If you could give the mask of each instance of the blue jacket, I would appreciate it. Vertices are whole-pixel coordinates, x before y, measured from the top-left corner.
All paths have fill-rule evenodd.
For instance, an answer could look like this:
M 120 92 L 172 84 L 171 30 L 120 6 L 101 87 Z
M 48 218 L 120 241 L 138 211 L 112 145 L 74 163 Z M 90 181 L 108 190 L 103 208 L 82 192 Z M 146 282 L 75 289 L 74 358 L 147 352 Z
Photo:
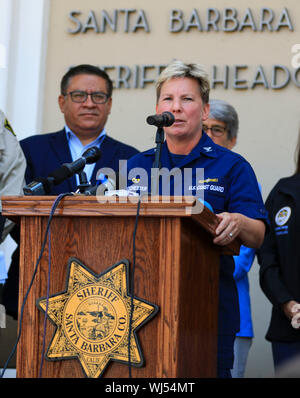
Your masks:
M 32 136 L 20 141 L 21 146 L 25 155 L 27 163 L 27 167 L 25 177 L 27 184 L 39 177 L 46 177 L 52 172 L 58 168 L 64 163 L 72 162 L 72 159 L 67 140 L 65 130 L 63 130 L 53 133 Z M 119 166 L 119 160 L 127 159 L 139 152 L 138 150 L 130 146 L 120 142 L 108 136 L 106 136 L 101 145 L 102 156 L 95 165 L 91 180 L 91 185 L 96 185 L 96 175 L 98 170 L 103 167 L 108 167 L 118 172 Z M 65 192 L 76 191 L 76 180 L 75 175 L 53 188 L 53 194 L 59 194 Z
M 177 166 L 180 170 L 191 169 L 191 181 L 186 185 L 182 171 L 182 180 L 179 185 L 175 178 L 170 178 L 170 194 L 178 194 L 178 184 L 181 188 L 181 194 L 199 196 L 204 192 L 202 199 L 211 205 L 215 213 L 226 212 L 237 212 L 254 219 L 267 220 L 267 214 L 265 210 L 259 187 L 253 170 L 249 163 L 241 156 L 227 149 L 217 145 L 203 132 L 201 139 L 189 155 L 185 156 Z M 219 334 L 234 335 L 239 331 L 239 320 L 238 297 L 235 282 L 233 277 L 234 263 L 232 256 L 222 256 L 220 267 L 219 312 Z M 155 149 L 151 149 L 145 152 L 140 153 L 129 159 L 127 167 L 129 173 L 134 168 L 146 169 L 148 177 L 142 171 L 136 176 L 131 174 L 130 189 L 144 193 L 151 192 L 151 170 L 155 154 Z M 161 167 L 171 170 L 173 166 L 171 158 L 166 142 L 162 145 L 161 160 Z M 199 181 L 197 172 L 200 168 L 204 168 L 204 181 Z M 160 194 L 164 193 L 167 184 L 160 182 Z
M 240 252 L 239 256 L 234 256 L 235 265 L 234 276 L 238 292 L 239 301 L 240 321 L 240 329 L 236 336 L 247 337 L 254 337 L 251 313 L 251 305 L 249 291 L 249 286 L 248 273 L 253 263 L 255 257 L 256 251 L 255 249 L 249 248 L 242 245 L 240 248 Z

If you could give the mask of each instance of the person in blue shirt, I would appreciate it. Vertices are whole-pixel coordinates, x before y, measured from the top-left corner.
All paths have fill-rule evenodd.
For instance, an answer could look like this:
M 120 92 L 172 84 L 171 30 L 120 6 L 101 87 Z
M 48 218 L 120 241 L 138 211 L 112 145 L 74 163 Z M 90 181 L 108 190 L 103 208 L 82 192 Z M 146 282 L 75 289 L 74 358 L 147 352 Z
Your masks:
M 234 343 L 234 362 L 232 372 L 232 377 L 236 378 L 240 378 L 244 377 L 245 370 L 248 356 L 254 334 L 251 313 L 251 304 L 250 299 L 248 273 L 254 261 L 256 250 L 245 246 L 241 244 L 239 256 L 234 256 L 235 268 L 233 275 L 237 286 L 239 300 L 240 322 L 240 329 L 236 336 Z M 203 122 L 203 129 L 210 138 L 217 144 L 232 150 L 236 144 L 239 125 L 239 121 L 237 113 L 233 106 L 225 101 L 216 99 L 209 102 L 210 108 L 209 118 Z
M 215 144 L 202 129 L 203 122 L 209 117 L 209 94 L 210 88 L 207 74 L 201 66 L 193 63 L 189 64 L 176 60 L 167 66 L 159 76 L 156 86 L 157 98 L 156 113 L 170 112 L 174 115 L 175 121 L 170 127 L 165 127 L 164 131 L 166 138 L 162 146 L 160 161 L 162 170 L 171 170 L 175 168 L 181 172 L 181 181 L 177 178 L 170 178 L 167 185 L 160 177 L 159 188 L 159 194 L 178 194 L 180 185 L 182 195 L 194 195 L 205 200 L 213 209 L 220 221 L 215 233 L 213 241 L 216 245 L 227 245 L 238 236 L 244 245 L 255 248 L 260 246 L 263 240 L 267 221 L 267 216 L 254 172 L 249 163 L 241 156 L 225 148 Z M 233 361 L 233 345 L 235 336 L 239 329 L 239 313 L 237 292 L 233 276 L 234 262 L 232 256 L 223 255 L 220 261 L 220 271 L 218 321 L 218 350 L 217 377 L 230 378 Z M 151 192 L 151 171 L 155 157 L 155 147 L 130 158 L 127 164 L 129 185 L 128 189 L 144 193 Z

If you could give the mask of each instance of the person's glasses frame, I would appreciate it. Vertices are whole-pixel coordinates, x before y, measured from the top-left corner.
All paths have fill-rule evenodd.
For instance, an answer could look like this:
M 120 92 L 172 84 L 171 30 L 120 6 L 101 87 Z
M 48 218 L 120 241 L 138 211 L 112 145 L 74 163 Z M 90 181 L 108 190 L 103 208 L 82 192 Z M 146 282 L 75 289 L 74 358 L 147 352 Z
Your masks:
M 213 136 L 219 137 L 224 135 L 227 130 L 226 127 L 218 126 L 206 127 L 208 126 L 203 125 L 203 129 L 206 133 L 209 129 L 210 130 Z
M 72 101 L 72 102 L 79 103 L 85 103 L 88 98 L 88 96 L 90 96 L 93 103 L 98 105 L 99 104 L 104 104 L 108 101 L 109 97 L 109 95 L 101 91 L 97 92 L 88 93 L 84 91 L 76 90 L 65 94 L 65 97 L 69 95 Z

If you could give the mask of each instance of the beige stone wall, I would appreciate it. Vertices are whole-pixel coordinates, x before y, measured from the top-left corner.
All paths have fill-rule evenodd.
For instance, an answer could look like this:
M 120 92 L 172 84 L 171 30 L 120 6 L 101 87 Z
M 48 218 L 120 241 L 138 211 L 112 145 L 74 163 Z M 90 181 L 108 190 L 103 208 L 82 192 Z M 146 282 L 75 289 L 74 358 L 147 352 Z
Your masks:
M 223 76 L 224 65 L 229 66 L 229 86 L 227 90 L 220 84 L 211 90 L 211 98 L 218 98 L 228 100 L 236 107 L 240 118 L 240 131 L 236 150 L 245 156 L 252 164 L 262 185 L 264 197 L 279 177 L 293 173 L 294 167 L 293 155 L 298 132 L 299 116 L 299 96 L 300 90 L 292 81 L 283 89 L 267 89 L 259 83 L 252 89 L 237 90 L 233 88 L 234 65 L 248 65 L 239 71 L 239 78 L 245 80 L 249 88 L 253 82 L 257 68 L 261 65 L 269 85 L 271 85 L 272 66 L 276 64 L 284 65 L 292 72 L 292 46 L 299 41 L 300 16 L 299 7 L 295 1 L 257 1 L 234 0 L 228 1 L 216 0 L 213 4 L 209 1 L 194 1 L 166 0 L 159 2 L 124 0 L 104 0 L 100 2 L 93 0 L 51 0 L 51 9 L 47 57 L 47 64 L 43 127 L 45 132 L 54 131 L 62 126 L 63 121 L 57 105 L 60 78 L 68 66 L 80 63 L 91 63 L 99 65 L 128 66 L 133 72 L 134 66 L 167 64 L 173 57 L 202 63 L 210 73 L 212 65 L 217 65 L 219 79 Z M 112 136 L 134 145 L 143 150 L 153 146 L 155 130 L 145 123 L 146 116 L 154 112 L 155 93 L 153 84 L 146 84 L 144 88 L 125 88 L 115 89 L 113 97 L 113 108 L 107 128 Z M 251 10 L 255 24 L 258 30 L 262 6 L 271 8 L 275 16 L 271 26 L 275 29 L 278 24 L 283 8 L 287 9 L 294 31 L 285 27 L 273 32 L 267 30 L 254 32 L 252 28 L 246 27 L 240 31 L 228 32 L 222 31 L 222 16 L 226 7 L 232 7 L 238 11 L 237 18 L 240 24 L 251 21 L 244 20 L 247 9 Z M 221 20 L 218 24 L 220 31 L 200 31 L 196 28 L 175 33 L 169 32 L 170 13 L 173 8 L 182 10 L 185 27 L 189 22 L 195 8 L 204 29 L 207 9 L 213 6 L 220 12 Z M 87 29 L 86 33 L 69 34 L 68 29 L 74 30 L 77 26 L 69 17 L 70 11 L 81 11 L 77 17 L 83 27 L 88 21 L 88 16 L 92 9 L 98 25 L 101 30 L 101 14 L 104 9 L 111 18 L 114 10 L 118 10 L 118 20 L 116 33 L 107 27 L 105 33 L 96 33 L 94 29 Z M 133 32 L 125 32 L 126 18 L 130 31 L 138 24 L 143 27 Z M 152 79 L 156 77 L 155 68 L 147 70 L 147 77 Z M 109 69 L 109 74 L 115 80 L 117 76 L 117 69 Z M 121 9 L 134 9 L 138 11 L 124 13 Z M 278 81 L 283 81 L 284 75 L 280 72 Z M 145 20 L 150 31 L 145 33 Z M 141 9 L 146 19 L 141 20 Z

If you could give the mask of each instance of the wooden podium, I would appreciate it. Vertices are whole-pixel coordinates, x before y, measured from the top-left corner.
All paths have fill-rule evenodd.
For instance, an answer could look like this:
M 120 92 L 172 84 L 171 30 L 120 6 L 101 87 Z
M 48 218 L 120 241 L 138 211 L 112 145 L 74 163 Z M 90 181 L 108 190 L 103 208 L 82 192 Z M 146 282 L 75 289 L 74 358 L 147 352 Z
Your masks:
M 159 305 L 159 311 L 156 316 L 138 330 L 137 335 L 145 361 L 143 368 L 132 367 L 132 378 L 155 377 L 216 377 L 219 259 L 220 254 L 237 254 L 240 246 L 236 241 L 226 248 L 214 245 L 212 241 L 218 221 L 216 216 L 201 205 L 201 214 L 193 214 L 196 198 L 171 198 L 171 203 L 165 203 L 161 200 L 141 202 L 136 238 L 136 260 L 134 296 Z M 95 273 L 99 274 L 124 258 L 133 261 L 133 235 L 137 210 L 137 199 L 131 197 L 129 202 L 117 197 L 114 202 L 99 203 L 96 197 L 72 196 L 63 199 L 56 211 L 51 224 L 51 263 L 50 296 L 65 291 L 68 259 L 74 256 Z M 2 214 L 21 224 L 19 302 L 19 311 L 30 282 L 40 251 L 52 205 L 56 197 L 49 196 L 2 197 Z M 24 309 L 21 335 L 17 352 L 17 377 L 38 378 L 42 352 L 44 313 L 36 307 L 36 299 L 46 296 L 48 264 L 48 244 L 40 263 Z M 78 359 L 56 361 L 43 361 L 42 378 L 85 377 Z M 128 378 L 128 366 L 111 360 L 102 377 L 119 378 Z M 46 349 L 55 333 L 55 326 L 48 320 L 46 336 Z

